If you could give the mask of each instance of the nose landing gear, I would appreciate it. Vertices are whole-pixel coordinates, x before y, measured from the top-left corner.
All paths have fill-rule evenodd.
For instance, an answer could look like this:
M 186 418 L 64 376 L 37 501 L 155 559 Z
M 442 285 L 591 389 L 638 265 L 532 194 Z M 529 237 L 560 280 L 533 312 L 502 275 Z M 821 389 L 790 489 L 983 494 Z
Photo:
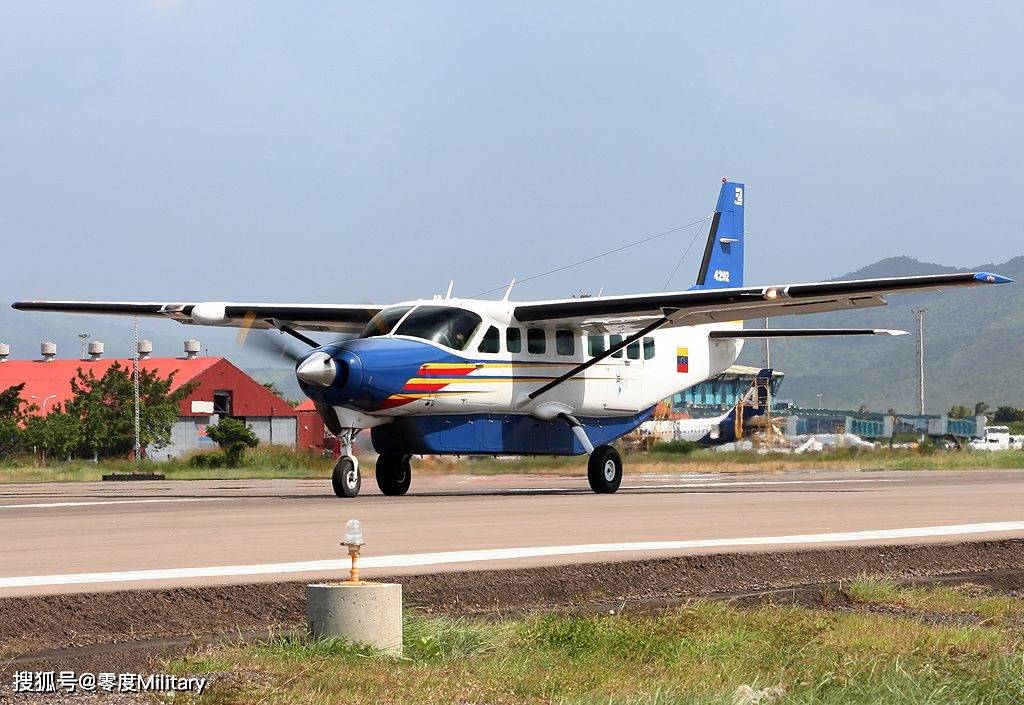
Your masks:
M 340 498 L 350 498 L 358 495 L 361 487 L 361 474 L 358 460 L 354 455 L 352 449 L 353 438 L 358 429 L 341 429 L 339 436 L 341 443 L 342 454 L 336 464 L 332 474 L 332 487 L 336 495 Z
M 361 475 L 357 457 L 350 455 L 342 455 L 335 466 L 332 475 L 332 487 L 336 495 L 341 498 L 350 498 L 358 495 L 361 487 Z

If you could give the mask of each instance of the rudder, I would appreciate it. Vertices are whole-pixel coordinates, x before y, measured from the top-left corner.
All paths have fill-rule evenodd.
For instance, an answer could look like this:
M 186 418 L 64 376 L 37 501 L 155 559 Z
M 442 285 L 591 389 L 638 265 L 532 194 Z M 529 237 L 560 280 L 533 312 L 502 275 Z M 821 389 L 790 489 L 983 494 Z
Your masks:
M 739 287 L 743 286 L 744 250 L 744 206 L 745 184 L 723 180 L 722 185 L 700 268 L 694 289 L 709 289 Z

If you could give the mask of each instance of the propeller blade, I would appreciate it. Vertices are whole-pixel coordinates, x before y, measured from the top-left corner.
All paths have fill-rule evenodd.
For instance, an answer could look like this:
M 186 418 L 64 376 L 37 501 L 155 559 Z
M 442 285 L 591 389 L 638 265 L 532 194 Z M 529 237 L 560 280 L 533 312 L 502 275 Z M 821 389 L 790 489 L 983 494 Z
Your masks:
M 236 344 L 241 347 L 244 346 L 255 319 L 255 313 L 250 311 L 246 313 L 236 336 Z
M 266 356 L 275 358 L 279 360 L 288 360 L 294 364 L 309 351 L 277 333 L 259 331 L 246 335 L 244 346 L 248 349 L 260 352 Z

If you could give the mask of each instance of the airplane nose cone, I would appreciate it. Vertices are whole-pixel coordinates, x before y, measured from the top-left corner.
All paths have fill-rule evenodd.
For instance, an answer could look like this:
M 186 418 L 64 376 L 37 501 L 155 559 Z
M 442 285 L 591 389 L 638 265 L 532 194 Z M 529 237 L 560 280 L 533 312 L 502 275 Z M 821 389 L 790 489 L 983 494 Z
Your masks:
M 332 384 L 337 374 L 337 367 L 331 356 L 323 352 L 314 352 L 300 362 L 296 369 L 296 376 L 304 382 L 326 387 Z

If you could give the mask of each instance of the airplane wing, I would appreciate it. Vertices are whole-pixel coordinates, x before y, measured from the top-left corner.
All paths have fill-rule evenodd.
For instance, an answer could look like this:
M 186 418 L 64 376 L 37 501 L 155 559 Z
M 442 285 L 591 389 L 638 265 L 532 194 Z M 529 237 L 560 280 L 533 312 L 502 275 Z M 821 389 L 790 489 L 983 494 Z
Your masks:
M 907 331 L 892 329 L 857 329 L 853 328 L 831 329 L 776 328 L 769 329 L 749 329 L 715 330 L 710 331 L 709 335 L 710 339 L 753 339 L 786 338 L 828 337 L 835 336 L 897 336 L 908 335 Z
M 918 292 L 1013 282 L 1009 278 L 986 271 L 918 276 L 684 291 L 648 294 L 567 299 L 517 304 L 513 314 L 519 322 L 562 322 L 600 331 L 611 332 L 635 331 L 657 321 L 668 327 L 794 315 L 886 305 L 884 294 Z
M 247 328 L 279 328 L 283 326 L 301 330 L 358 333 L 384 307 L 371 304 L 300 304 L 212 302 L 190 303 L 148 302 L 27 301 L 17 301 L 11 307 L 18 310 L 69 313 L 138 316 L 171 319 L 186 324 Z

